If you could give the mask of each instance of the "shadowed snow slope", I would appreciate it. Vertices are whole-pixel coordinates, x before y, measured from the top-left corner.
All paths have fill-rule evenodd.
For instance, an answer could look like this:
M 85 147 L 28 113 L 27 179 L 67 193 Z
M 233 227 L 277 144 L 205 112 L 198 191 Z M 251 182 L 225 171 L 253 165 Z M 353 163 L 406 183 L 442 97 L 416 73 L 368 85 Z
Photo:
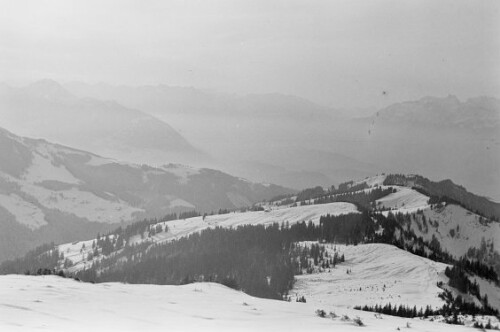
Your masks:
M 31 331 L 40 329 L 50 331 L 246 331 L 359 331 L 360 327 L 353 324 L 352 320 L 344 321 L 340 319 L 320 318 L 315 313 L 317 305 L 255 298 L 214 283 L 192 284 L 181 286 L 133 285 L 114 283 L 97 284 L 81 283 L 52 276 L 35 277 L 31 276 L 8 275 L 0 277 L 0 331 Z M 351 319 L 358 316 L 370 331 L 387 331 L 405 327 L 409 321 L 412 331 L 471 331 L 466 327 L 387 316 L 376 317 L 371 313 L 342 308 L 323 307 L 326 311 L 333 310 L 340 315 L 348 315 Z

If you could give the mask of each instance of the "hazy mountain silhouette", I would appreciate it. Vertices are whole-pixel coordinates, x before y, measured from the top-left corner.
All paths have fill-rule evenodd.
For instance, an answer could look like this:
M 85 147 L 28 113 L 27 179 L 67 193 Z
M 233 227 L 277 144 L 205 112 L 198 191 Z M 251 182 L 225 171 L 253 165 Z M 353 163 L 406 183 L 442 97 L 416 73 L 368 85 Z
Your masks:
M 203 162 L 208 156 L 193 146 L 182 136 L 168 124 L 150 115 L 135 109 L 125 107 L 113 101 L 103 101 L 92 98 L 82 98 L 76 97 L 56 82 L 51 80 L 42 80 L 22 88 L 13 88 L 6 86 L 0 87 L 0 125 L 19 134 L 49 139 L 49 140 L 125 160 L 140 162 L 159 163 L 178 162 L 196 164 Z

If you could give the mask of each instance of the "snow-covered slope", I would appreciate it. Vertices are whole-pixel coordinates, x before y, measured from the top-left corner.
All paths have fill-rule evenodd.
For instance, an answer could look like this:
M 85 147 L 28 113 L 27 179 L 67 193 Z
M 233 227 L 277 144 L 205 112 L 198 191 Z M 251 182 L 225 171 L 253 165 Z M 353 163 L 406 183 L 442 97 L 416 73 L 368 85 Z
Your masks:
M 409 227 L 418 236 L 429 242 L 435 237 L 443 249 L 457 258 L 463 256 L 471 248 L 480 248 L 486 246 L 495 250 L 500 247 L 500 224 L 495 222 L 487 222 L 479 216 L 457 205 L 450 204 L 441 208 L 434 207 L 428 204 L 428 197 L 413 189 L 401 186 L 390 186 L 397 191 L 376 201 L 376 206 L 380 209 L 384 209 L 383 214 L 395 213 L 412 214 L 411 222 L 403 227 Z M 159 242 L 180 237 L 211 227 L 221 226 L 226 227 L 233 227 L 245 224 L 266 224 L 287 222 L 291 223 L 311 220 L 317 224 L 320 215 L 349 213 L 357 211 L 353 204 L 346 203 L 330 203 L 332 204 L 310 205 L 294 207 L 282 206 L 273 206 L 270 211 L 251 212 L 226 214 L 192 218 L 185 220 L 179 220 L 160 223 L 163 230 L 167 224 L 170 231 L 158 233 L 149 238 L 143 239 L 139 236 L 133 237 L 132 242 L 136 244 L 143 241 Z M 72 269 L 78 270 L 84 267 L 86 255 L 91 251 L 91 241 L 66 244 L 59 248 L 75 265 Z M 374 187 L 386 188 L 383 184 L 383 176 L 363 180 L 373 186 L 363 190 L 368 193 Z M 80 252 L 84 242 L 87 249 Z M 87 266 L 93 262 L 86 262 Z M 426 223 L 422 222 L 425 217 Z
M 77 238 L 88 238 L 93 234 L 117 226 L 99 226 L 131 221 L 150 216 L 158 216 L 182 210 L 215 211 L 221 209 L 233 209 L 250 205 L 258 201 L 292 191 L 278 186 L 253 183 L 215 170 L 194 168 L 172 164 L 155 167 L 125 163 L 86 152 L 40 140 L 20 137 L 0 128 L 0 235 L 0 258 L 0 262 L 5 258 L 23 254 L 25 250 L 46 242 L 73 241 Z M 15 240 L 26 246 L 17 251 L 6 242 Z M 31 237 L 31 231 L 44 232 L 44 238 L 37 241 L 37 232 Z M 93 223 L 92 228 L 85 232 L 86 223 Z M 79 233 L 74 229 L 79 225 Z
M 382 213 L 386 216 L 390 213 L 412 214 L 410 229 L 418 236 L 430 242 L 434 236 L 439 242 L 442 248 L 455 257 L 459 258 L 467 253 L 470 248 L 480 248 L 485 245 L 498 251 L 500 247 L 500 223 L 489 220 L 456 204 L 450 204 L 432 205 L 428 203 L 429 197 L 409 187 L 403 186 L 391 186 L 396 192 L 377 200 L 376 207 L 383 210 Z M 386 188 L 383 184 L 385 176 L 374 176 L 358 182 L 365 182 L 370 188 L 364 190 L 367 191 L 375 187 Z
M 296 297 L 305 296 L 307 301 L 320 305 L 332 305 L 351 308 L 357 305 L 383 305 L 387 304 L 423 307 L 430 305 L 434 308 L 439 308 L 446 303 L 437 297 L 442 291 L 436 284 L 440 281 L 446 283 L 448 279 L 443 273 L 447 265 L 414 255 L 391 245 L 383 244 L 365 244 L 353 246 L 326 244 L 325 248 L 331 258 L 336 250 L 340 255 L 344 254 L 346 260 L 342 264 L 319 273 L 307 274 L 296 276 L 297 281 L 292 291 L 292 298 Z
M 148 210 L 164 208 L 167 213 L 169 206 L 205 209 L 210 206 L 200 204 L 186 195 L 179 197 L 179 187 L 187 187 L 192 178 L 207 176 L 207 171 L 180 165 L 167 165 L 156 168 L 123 163 L 110 159 L 100 157 L 89 153 L 52 144 L 42 140 L 33 140 L 19 137 L 2 130 L 0 137 L 3 145 L 11 144 L 13 151 L 26 154 L 25 161 L 16 165 L 16 174 L 0 164 L 0 177 L 1 181 L 0 205 L 9 213 L 17 217 L 15 221 L 35 229 L 48 223 L 43 210 L 53 209 L 91 221 L 114 223 L 133 220 L 140 214 L 147 214 Z M 246 187 L 249 192 L 257 185 L 263 191 L 271 187 L 249 183 L 244 180 L 233 178 L 220 172 L 215 174 L 225 180 L 233 181 L 233 190 L 229 189 L 221 204 L 211 204 L 213 209 L 239 207 L 231 203 L 234 195 L 250 204 L 260 197 L 247 197 L 236 186 Z M 150 205 L 152 200 L 160 200 L 155 207 Z M 153 186 L 160 193 L 153 192 Z M 126 197 L 125 190 L 132 197 Z
M 417 235 L 422 237 L 427 240 L 431 240 L 433 235 L 438 239 L 442 247 L 451 254 L 457 258 L 466 254 L 469 248 L 481 248 L 484 242 L 488 246 L 492 245 L 496 251 L 500 246 L 500 223 L 496 222 L 489 222 L 485 219 L 457 205 L 449 204 L 444 207 L 423 210 L 423 215 L 417 215 L 416 221 L 412 222 L 411 228 Z M 424 215 L 427 221 L 428 228 L 424 228 L 422 219 Z
M 16 148 L 24 149 L 31 159 L 23 165 L 19 165 L 20 176 L 5 172 L 0 172 L 2 182 L 8 183 L 11 187 L 2 186 L 3 192 L 0 196 L 0 206 L 15 217 L 16 221 L 27 226 L 33 230 L 47 224 L 46 210 L 55 210 L 91 221 L 113 223 L 133 220 L 135 213 L 146 212 L 143 208 L 135 207 L 112 193 L 100 193 L 87 187 L 85 179 L 77 179 L 71 172 L 71 158 L 88 159 L 95 163 L 98 159 L 101 165 L 114 163 L 112 160 L 107 159 L 51 144 L 41 140 L 31 140 L 18 137 L 5 133 L 7 137 L 17 144 Z M 13 187 L 16 188 L 9 191 Z
M 367 186 L 370 187 L 382 186 L 384 181 L 386 178 L 386 176 L 382 174 L 382 175 L 371 176 L 359 181 L 357 181 L 352 185 L 358 185 L 364 183 L 366 183 Z
M 396 187 L 397 192 L 391 194 L 376 201 L 377 207 L 388 209 L 393 209 L 399 212 L 404 213 L 410 213 L 415 212 L 420 209 L 420 210 L 425 209 L 430 207 L 428 203 L 429 197 L 422 194 L 412 189 L 404 187 Z
M 243 212 L 215 215 L 211 215 L 204 217 L 198 217 L 162 222 L 155 225 L 161 225 L 163 230 L 168 224 L 168 232 L 163 231 L 145 239 L 138 235 L 132 238 L 130 244 L 138 244 L 146 241 L 156 243 L 167 241 L 182 237 L 208 228 L 223 227 L 236 227 L 242 225 L 269 225 L 275 223 L 287 223 L 292 224 L 304 221 L 307 222 L 311 221 L 318 225 L 320 217 L 327 214 L 334 215 L 338 215 L 352 213 L 358 213 L 357 207 L 350 203 L 331 203 L 329 204 L 301 206 L 290 208 L 274 209 L 267 212 L 263 211 Z M 92 261 L 87 260 L 87 255 L 93 251 L 92 246 L 92 240 L 63 244 L 58 247 L 59 252 L 63 253 L 65 259 L 69 259 L 72 263 L 72 267 L 68 268 L 68 272 L 74 272 L 92 265 Z
M 190 218 L 185 220 L 176 220 L 167 222 L 170 230 L 169 233 L 159 233 L 152 238 L 156 241 L 160 241 L 185 236 L 195 231 L 200 231 L 206 228 L 212 227 L 236 227 L 242 225 L 270 225 L 274 223 L 287 223 L 292 224 L 304 221 L 307 222 L 311 221 L 317 225 L 321 216 L 328 214 L 333 215 L 338 215 L 358 212 L 357 208 L 353 204 L 340 202 L 321 205 L 298 206 L 293 208 L 275 209 L 268 211 L 260 211 L 240 213 L 233 213 L 209 216 L 205 216 L 205 220 L 201 217 Z
M 181 286 L 134 285 L 115 283 L 94 284 L 77 282 L 52 276 L 35 277 L 31 276 L 9 275 L 0 277 L 0 331 L 32 331 L 36 330 L 61 331 L 232 331 L 358 331 L 363 328 L 354 324 L 352 318 L 359 317 L 368 331 L 392 331 L 410 326 L 412 331 L 471 331 L 471 328 L 413 319 L 407 319 L 382 315 L 376 316 L 372 313 L 330 306 L 320 307 L 316 304 L 279 301 L 255 298 L 218 284 L 208 283 L 198 283 Z M 335 312 L 340 318 L 319 318 L 314 312 L 318 309 Z M 350 320 L 341 320 L 342 315 L 348 316 Z

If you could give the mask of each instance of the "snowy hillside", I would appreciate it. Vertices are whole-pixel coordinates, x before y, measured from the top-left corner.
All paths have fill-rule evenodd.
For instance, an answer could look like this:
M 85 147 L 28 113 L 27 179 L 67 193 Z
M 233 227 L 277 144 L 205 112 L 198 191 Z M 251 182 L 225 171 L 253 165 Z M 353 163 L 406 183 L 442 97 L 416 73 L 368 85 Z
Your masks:
M 287 223 L 292 224 L 304 221 L 307 222 L 311 221 L 317 225 L 321 216 L 326 214 L 335 215 L 354 213 L 358 212 L 355 206 L 349 203 L 332 203 L 330 204 L 301 206 L 292 208 L 275 209 L 268 212 L 262 211 L 213 215 L 206 216 L 204 221 L 202 217 L 197 217 L 185 219 L 175 220 L 159 223 L 152 226 L 161 225 L 163 230 L 168 224 L 168 232 L 163 231 L 150 237 L 143 238 L 138 235 L 133 238 L 130 244 L 138 244 L 142 242 L 147 242 L 158 243 L 175 239 L 209 228 L 222 227 L 236 227 L 240 225 L 270 225 L 274 223 Z M 63 244 L 58 247 L 59 252 L 64 254 L 65 259 L 69 259 L 72 263 L 72 267 L 67 270 L 70 272 L 75 272 L 92 265 L 92 261 L 87 260 L 88 254 L 93 251 L 92 244 L 93 240 L 89 240 Z
M 412 214 L 410 228 L 418 236 L 429 242 L 436 237 L 442 248 L 455 257 L 458 258 L 466 254 L 470 248 L 482 248 L 483 243 L 497 251 L 500 246 L 500 223 L 488 220 L 456 204 L 429 204 L 429 197 L 409 187 L 401 186 L 390 186 L 397 191 L 376 201 L 376 207 L 382 210 L 383 214 L 387 216 L 389 212 L 394 213 Z M 365 182 L 370 188 L 380 187 L 385 188 L 383 184 L 385 176 L 369 177 L 357 183 Z
M 141 330 L 160 331 L 301 331 L 305 329 L 313 331 L 360 331 L 360 327 L 352 321 L 358 316 L 369 331 L 392 331 L 409 327 L 414 331 L 473 331 L 466 327 L 426 321 L 418 319 L 410 319 L 381 315 L 350 309 L 324 305 L 320 307 L 316 304 L 279 301 L 255 298 L 218 284 L 208 283 L 197 283 L 181 286 L 131 285 L 116 283 L 93 284 L 76 282 L 71 279 L 63 279 L 52 276 L 35 277 L 31 276 L 8 275 L 0 277 L 0 330 L 11 331 L 29 331 L 41 329 L 53 331 L 133 331 Z M 335 312 L 337 318 L 320 318 L 314 313 L 318 309 Z
M 0 217 L 2 221 L 0 225 L 0 260 L 22 254 L 28 249 L 45 242 L 73 241 L 77 239 L 88 238 L 100 231 L 107 231 L 119 224 L 150 216 L 161 216 L 173 211 L 177 212 L 181 210 L 216 211 L 220 209 L 232 209 L 249 206 L 258 201 L 292 191 L 278 186 L 253 183 L 215 170 L 194 168 L 172 164 L 154 167 L 119 162 L 87 152 L 39 140 L 20 137 L 0 128 Z M 8 242 L 16 238 L 19 245 L 17 248 Z M 43 233 L 43 238 L 37 238 L 37 233 Z
M 331 257 L 337 252 L 345 255 L 345 262 L 337 266 L 318 273 L 299 275 L 292 291 L 292 298 L 304 296 L 310 302 L 320 305 L 332 305 L 351 308 L 357 305 L 368 305 L 385 304 L 417 306 L 418 308 L 430 305 L 435 308 L 441 307 L 445 303 L 437 295 L 443 291 L 436 284 L 440 281 L 446 283 L 448 279 L 443 273 L 447 265 L 414 255 L 391 245 L 383 244 L 363 244 L 355 246 L 327 244 L 325 248 Z
M 112 164 L 114 161 L 60 146 L 54 145 L 42 140 L 31 140 L 15 136 L 3 130 L 2 143 L 5 145 L 11 143 L 14 150 L 19 153 L 23 153 L 27 157 L 22 164 L 13 165 L 20 174 L 15 174 L 4 167 L 0 166 L 1 171 L 0 176 L 3 186 L 0 196 L 0 206 L 9 214 L 13 215 L 16 221 L 27 226 L 33 230 L 47 224 L 47 218 L 44 212 L 52 209 L 92 221 L 113 223 L 134 220 L 134 213 L 144 212 L 144 209 L 134 207 L 113 194 L 97 193 L 85 188 L 85 181 L 74 176 L 70 170 L 72 165 L 65 165 L 70 157 L 88 159 L 88 166 Z
M 180 207 L 203 210 L 210 207 L 188 198 L 190 194 L 179 197 L 177 193 L 179 187 L 188 186 L 191 180 L 208 174 L 209 170 L 202 170 L 180 165 L 167 165 L 156 168 L 122 163 L 85 152 L 49 143 L 43 140 L 35 140 L 19 137 L 2 130 L 0 138 L 5 149 L 12 149 L 13 153 L 22 154 L 23 158 L 16 164 L 11 160 L 11 165 L 0 164 L 0 176 L 3 185 L 0 197 L 0 205 L 9 213 L 16 217 L 16 221 L 33 229 L 48 224 L 44 212 L 48 209 L 55 210 L 91 221 L 110 223 L 117 223 L 136 219 L 141 215 L 147 215 L 148 209 L 168 212 L 170 208 Z M 236 189 L 232 192 L 227 192 L 220 205 L 212 203 L 212 209 L 237 207 L 251 205 L 257 197 L 247 197 Z M 257 185 L 219 173 L 213 174 L 234 182 L 235 188 L 239 185 L 251 193 L 252 186 L 260 186 L 261 191 L 272 191 L 271 186 Z M 159 195 L 154 193 L 151 189 L 158 187 Z M 125 194 L 124 189 L 137 191 Z M 237 204 L 238 199 L 245 205 Z M 10 156 L 3 155 L 4 160 Z
M 393 209 L 399 212 L 404 213 L 410 213 L 415 212 L 420 209 L 420 210 L 425 209 L 430 207 L 428 203 L 429 197 L 422 194 L 412 189 L 404 187 L 396 187 L 397 192 L 389 195 L 383 198 L 376 201 L 377 207 L 388 209 Z
M 183 219 L 147 220 L 93 240 L 71 242 L 55 247 L 47 246 L 43 255 L 26 257 L 25 261 L 5 265 L 6 273 L 29 270 L 33 273 L 42 267 L 93 282 L 124 281 L 132 283 L 179 284 L 201 281 L 215 281 L 266 298 L 289 298 L 292 303 L 256 299 L 211 283 L 165 288 L 171 296 L 188 289 L 199 297 L 223 290 L 228 293 L 220 296 L 233 304 L 231 293 L 247 298 L 234 315 L 245 321 L 247 307 L 255 308 L 253 303 L 276 303 L 276 307 L 269 308 L 266 324 L 253 326 L 246 324 L 240 328 L 293 329 L 299 326 L 282 324 L 275 328 L 273 317 L 288 320 L 281 310 L 288 312 L 293 317 L 295 308 L 303 309 L 295 319 L 307 319 L 307 327 L 323 328 L 324 324 L 342 329 L 357 328 L 352 318 L 357 316 L 372 330 L 404 328 L 435 330 L 447 325 L 433 325 L 453 316 L 448 310 L 452 302 L 454 310 L 482 310 L 468 313 L 490 313 L 487 303 L 493 308 L 500 308 L 500 289 L 491 273 L 472 269 L 462 272 L 476 283 L 476 293 L 456 283 L 459 277 L 451 272 L 451 266 L 428 259 L 425 253 L 410 254 L 414 243 L 409 236 L 402 245 L 397 239 L 411 230 L 426 241 L 426 249 L 440 254 L 439 247 L 459 257 L 469 248 L 496 247 L 496 223 L 480 217 L 455 204 L 430 204 L 427 196 L 407 186 L 385 186 L 383 176 L 365 179 L 368 186 L 357 186 L 345 194 L 326 192 L 331 199 L 344 198 L 357 204 L 345 202 L 327 202 L 326 197 L 318 197 L 325 204 L 315 204 L 315 198 L 308 200 L 308 204 L 296 206 L 288 194 L 287 203 L 280 206 L 271 202 L 259 204 L 264 211 L 236 212 L 213 214 Z M 430 307 L 449 317 L 403 319 L 354 310 L 355 306 L 389 305 L 404 306 L 418 310 Z M 188 310 L 186 321 L 193 316 L 211 317 L 210 321 L 220 320 L 224 328 L 226 316 L 209 311 L 212 306 L 189 306 L 186 301 L 183 306 L 172 310 Z M 155 286 L 104 284 L 84 286 L 108 289 L 118 287 L 121 295 L 129 294 L 137 304 L 142 301 L 132 289 L 141 289 L 145 294 Z M 260 284 L 271 287 L 282 285 L 287 288 L 276 296 L 257 294 Z M 180 181 L 189 183 L 192 176 L 197 176 L 199 171 L 175 169 Z M 296 225 L 282 228 L 236 228 L 243 225 L 270 225 L 274 223 Z M 219 307 L 218 300 L 210 297 L 207 301 L 218 309 L 231 312 L 232 307 Z M 273 242 L 278 251 L 267 254 L 261 249 Z M 318 309 L 336 313 L 323 319 L 314 312 Z M 460 316 L 459 320 L 469 326 L 473 324 L 472 316 Z M 350 245 L 323 242 L 318 246 L 317 239 L 360 244 Z M 282 257 L 271 263 L 272 269 L 267 270 L 271 257 Z M 153 329 L 157 328 L 155 319 L 147 319 Z M 477 319 L 485 325 L 491 317 Z M 473 302 L 477 309 L 463 309 Z M 294 224 L 311 221 L 309 227 Z M 113 312 L 126 312 L 127 309 L 108 309 Z M 264 271 L 254 279 L 254 270 Z M 250 324 L 259 324 L 261 314 Z M 148 315 L 156 310 L 145 306 Z M 380 197 L 375 201 L 367 201 L 367 197 Z M 241 327 L 228 325 L 228 329 L 237 330 Z M 386 218 L 390 213 L 399 215 L 395 218 Z M 162 296 L 158 290 L 152 301 Z M 307 303 L 294 302 L 302 297 Z M 439 260 L 444 256 L 427 256 Z M 394 222 L 399 223 L 399 228 L 393 228 Z M 499 322 L 493 317 L 494 327 Z M 367 207 L 376 208 L 369 213 Z M 448 264 L 458 264 L 447 259 Z M 163 303 L 171 301 L 162 297 Z M 392 326 L 393 322 L 405 324 Z M 181 303 L 177 298 L 171 302 Z M 346 314 L 350 319 L 341 319 Z M 162 310 L 169 311 L 163 304 Z
M 458 258 L 466 254 L 470 248 L 481 248 L 483 241 L 488 245 L 493 244 L 493 248 L 500 248 L 500 223 L 496 222 L 489 222 L 484 218 L 467 210 L 460 206 L 455 204 L 448 204 L 442 207 L 432 206 L 428 204 L 428 197 L 412 189 L 404 187 L 396 187 L 397 192 L 389 195 L 377 201 L 377 206 L 390 209 L 392 213 L 414 213 L 410 227 L 414 231 L 417 236 L 421 236 L 424 240 L 431 241 L 433 237 L 437 238 L 442 248 L 455 257 Z M 390 211 L 384 211 L 383 214 L 387 215 Z M 415 213 L 420 210 L 420 213 Z
M 480 248 L 484 241 L 488 246 L 492 245 L 497 251 L 500 246 L 500 223 L 496 222 L 488 222 L 483 218 L 457 205 L 450 204 L 444 207 L 424 210 L 422 215 L 417 217 L 416 221 L 412 223 L 411 228 L 416 234 L 428 240 L 432 239 L 432 235 L 435 235 L 443 248 L 456 257 L 462 256 L 466 254 L 469 248 Z M 428 230 L 423 226 L 422 218 L 427 218 Z
M 386 216 L 390 213 L 396 213 L 411 214 L 409 225 L 402 225 L 404 229 L 409 228 L 417 235 L 429 243 L 435 238 L 443 249 L 456 258 L 463 256 L 472 248 L 480 249 L 487 245 L 486 250 L 490 253 L 500 247 L 500 224 L 495 222 L 485 222 L 484 218 L 472 213 L 457 205 L 452 204 L 439 208 L 428 204 L 428 197 L 413 189 L 401 186 L 391 186 L 396 191 L 378 200 L 375 205 Z M 128 244 L 136 244 L 147 241 L 157 243 L 174 239 L 207 229 L 219 226 L 226 227 L 236 227 L 240 225 L 252 225 L 261 224 L 268 225 L 275 222 L 292 224 L 298 222 L 310 220 L 317 224 L 321 215 L 334 215 L 345 214 L 357 211 L 356 207 L 349 203 L 338 202 L 326 204 L 309 205 L 293 207 L 272 205 L 272 209 L 265 211 L 213 215 L 158 223 L 152 227 L 161 226 L 162 231 L 146 237 L 138 235 L 131 238 Z M 73 272 L 92 265 L 92 261 L 87 261 L 88 254 L 92 252 L 92 240 L 63 244 L 58 249 L 73 263 L 69 270 Z M 367 193 L 376 187 L 384 189 L 388 187 L 382 185 L 384 177 L 378 176 L 364 180 L 372 186 L 361 191 Z

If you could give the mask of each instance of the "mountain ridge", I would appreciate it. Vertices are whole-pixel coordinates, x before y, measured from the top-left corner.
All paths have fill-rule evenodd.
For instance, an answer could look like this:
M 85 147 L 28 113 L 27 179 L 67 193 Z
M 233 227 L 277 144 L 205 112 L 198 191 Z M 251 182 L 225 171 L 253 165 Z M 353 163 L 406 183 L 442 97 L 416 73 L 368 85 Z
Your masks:
M 409 101 L 393 104 L 380 110 L 374 115 L 368 118 L 377 121 L 385 121 L 403 124 L 414 124 L 432 126 L 452 127 L 456 129 L 469 130 L 477 132 L 484 130 L 494 130 L 498 131 L 500 128 L 500 100 L 493 97 L 481 96 L 470 98 L 464 101 L 460 101 L 457 96 L 450 95 L 446 97 L 432 97 L 428 96 L 414 101 Z

